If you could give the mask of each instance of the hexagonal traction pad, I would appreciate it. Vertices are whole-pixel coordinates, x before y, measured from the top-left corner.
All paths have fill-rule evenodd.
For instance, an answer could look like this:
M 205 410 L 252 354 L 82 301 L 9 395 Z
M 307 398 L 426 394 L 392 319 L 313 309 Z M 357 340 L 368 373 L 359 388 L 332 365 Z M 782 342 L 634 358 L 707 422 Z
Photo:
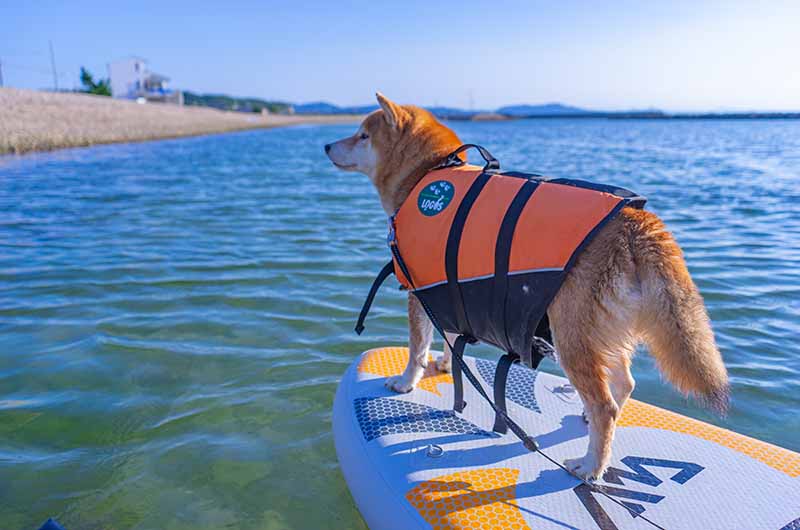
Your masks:
M 354 408 L 358 422 L 365 439 L 369 441 L 388 434 L 411 433 L 440 432 L 465 434 L 483 437 L 497 437 L 495 433 L 486 431 L 469 421 L 455 415 L 452 410 L 439 410 L 422 404 L 404 401 L 399 399 L 380 397 L 361 397 L 354 400 Z
M 503 468 L 486 468 L 444 475 L 419 483 L 406 493 L 406 498 L 434 529 L 482 530 L 491 528 L 515 530 L 526 530 L 530 528 L 524 520 L 516 503 L 516 486 L 520 471 L 515 469 Z
M 541 410 L 536 400 L 534 389 L 535 381 L 537 372 L 528 368 L 517 364 L 511 366 L 508 376 L 506 388 L 506 398 L 534 412 L 541 413 Z M 475 364 L 480 375 L 487 382 L 490 387 L 493 387 L 497 363 L 482 359 L 476 359 Z

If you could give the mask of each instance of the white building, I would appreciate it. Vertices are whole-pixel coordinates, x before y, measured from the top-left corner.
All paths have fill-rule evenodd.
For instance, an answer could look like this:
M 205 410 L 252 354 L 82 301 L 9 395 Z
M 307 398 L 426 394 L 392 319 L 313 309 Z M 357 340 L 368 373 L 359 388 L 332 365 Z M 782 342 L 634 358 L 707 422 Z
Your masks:
M 109 63 L 108 68 L 112 97 L 138 100 L 142 98 L 147 101 L 155 101 L 175 103 L 182 105 L 183 101 L 182 92 L 168 89 L 169 78 L 165 76 L 149 71 L 147 61 L 141 58 L 133 57 Z

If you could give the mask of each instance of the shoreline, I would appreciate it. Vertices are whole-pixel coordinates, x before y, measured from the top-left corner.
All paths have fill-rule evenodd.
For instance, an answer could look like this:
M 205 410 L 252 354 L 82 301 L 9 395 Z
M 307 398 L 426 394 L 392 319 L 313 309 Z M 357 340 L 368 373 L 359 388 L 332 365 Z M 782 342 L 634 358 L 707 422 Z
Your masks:
M 77 93 L 53 93 L 0 87 L 0 155 L 13 155 L 106 144 L 140 142 L 297 125 L 318 124 L 355 123 L 363 119 L 363 115 L 265 115 L 225 111 L 204 107 L 184 106 L 156 103 L 138 104 L 132 101 L 113 99 L 109 97 Z

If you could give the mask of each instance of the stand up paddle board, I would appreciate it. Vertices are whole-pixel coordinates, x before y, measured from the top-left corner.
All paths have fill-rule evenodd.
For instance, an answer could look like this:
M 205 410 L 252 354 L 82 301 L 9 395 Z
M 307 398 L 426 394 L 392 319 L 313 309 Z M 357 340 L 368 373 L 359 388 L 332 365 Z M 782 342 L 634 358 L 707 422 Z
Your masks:
M 461 414 L 453 413 L 453 376 L 437 371 L 432 361 L 414 392 L 400 395 L 383 388 L 386 377 L 403 373 L 408 357 L 407 348 L 387 347 L 366 351 L 350 366 L 339 385 L 334 404 L 333 425 L 336 448 L 341 468 L 355 502 L 370 529 L 573 529 L 739 529 L 800 530 L 800 454 L 631 399 L 625 405 L 617 425 L 611 466 L 594 490 L 538 454 L 528 452 L 514 435 L 493 433 L 494 413 L 467 381 L 463 390 L 467 406 Z M 537 440 L 541 450 L 557 462 L 584 455 L 589 439 L 579 397 L 566 379 L 514 364 L 509 374 L 506 397 L 509 415 Z M 496 362 L 464 356 L 491 396 Z

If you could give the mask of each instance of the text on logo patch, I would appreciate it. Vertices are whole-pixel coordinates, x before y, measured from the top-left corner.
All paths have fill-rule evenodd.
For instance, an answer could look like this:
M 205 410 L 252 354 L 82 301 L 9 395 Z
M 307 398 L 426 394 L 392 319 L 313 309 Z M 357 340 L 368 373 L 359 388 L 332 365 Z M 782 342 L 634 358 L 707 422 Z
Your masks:
M 419 195 L 418 202 L 418 207 L 421 213 L 426 216 L 432 216 L 436 215 L 445 209 L 452 200 L 454 193 L 454 186 L 449 182 L 444 180 L 440 180 L 425 186 Z

